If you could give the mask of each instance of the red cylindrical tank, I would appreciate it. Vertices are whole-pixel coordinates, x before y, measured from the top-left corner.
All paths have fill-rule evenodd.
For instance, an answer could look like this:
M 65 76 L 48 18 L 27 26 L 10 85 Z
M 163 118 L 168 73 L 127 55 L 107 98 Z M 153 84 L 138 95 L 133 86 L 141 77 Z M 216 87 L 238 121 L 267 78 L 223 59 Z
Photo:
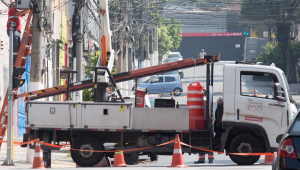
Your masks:
M 204 102 L 203 97 L 204 93 L 203 91 L 203 87 L 200 82 L 193 82 L 188 86 L 187 101 L 187 105 L 189 109 L 189 126 L 190 130 L 205 130 L 206 128 L 206 121 L 204 111 Z
M 137 89 L 136 100 L 136 107 L 144 107 L 145 103 L 145 101 L 146 89 L 140 88 Z

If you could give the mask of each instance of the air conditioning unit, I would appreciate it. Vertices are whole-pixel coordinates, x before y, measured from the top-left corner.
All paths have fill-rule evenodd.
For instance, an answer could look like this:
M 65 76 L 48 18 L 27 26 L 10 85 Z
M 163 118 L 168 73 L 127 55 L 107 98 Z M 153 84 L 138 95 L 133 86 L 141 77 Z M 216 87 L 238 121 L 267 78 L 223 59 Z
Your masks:
M 16 0 L 16 8 L 19 8 L 24 9 L 25 8 L 29 8 L 31 1 L 32 0 Z

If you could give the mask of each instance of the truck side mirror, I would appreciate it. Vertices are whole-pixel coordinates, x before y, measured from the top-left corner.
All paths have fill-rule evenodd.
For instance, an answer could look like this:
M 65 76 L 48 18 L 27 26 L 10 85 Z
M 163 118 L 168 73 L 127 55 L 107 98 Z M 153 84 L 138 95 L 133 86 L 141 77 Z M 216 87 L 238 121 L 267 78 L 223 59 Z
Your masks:
M 281 87 L 279 83 L 275 83 L 274 86 L 274 95 L 275 99 L 279 100 L 280 101 L 285 101 L 285 98 L 281 96 L 285 93 L 281 90 Z
M 281 139 L 283 135 L 284 134 L 281 134 L 276 137 L 276 142 L 279 143 L 280 143 Z

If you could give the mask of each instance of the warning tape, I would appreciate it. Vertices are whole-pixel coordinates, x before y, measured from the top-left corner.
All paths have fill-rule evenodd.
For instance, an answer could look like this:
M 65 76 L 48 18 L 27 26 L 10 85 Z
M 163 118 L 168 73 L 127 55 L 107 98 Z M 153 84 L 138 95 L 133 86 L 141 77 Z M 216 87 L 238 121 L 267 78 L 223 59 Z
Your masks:
M 87 150 L 70 148 L 69 150 L 77 151 L 92 152 L 127 152 L 134 151 L 143 150 L 155 147 L 158 147 L 176 142 L 180 142 L 180 144 L 188 147 L 200 150 L 207 152 L 212 152 L 221 154 L 225 152 L 216 151 L 192 146 L 190 145 L 176 140 L 176 139 L 173 140 L 169 141 L 164 143 L 153 146 L 138 148 L 133 149 L 117 150 Z M 19 145 L 23 145 L 35 142 L 44 145 L 61 149 L 66 148 L 65 145 L 56 145 L 48 143 L 43 142 L 39 142 L 39 138 L 25 142 L 14 142 L 15 145 L 7 148 L 11 148 Z M 249 156 L 253 156 L 270 155 L 274 155 L 274 153 L 273 153 L 267 152 L 269 153 L 225 153 L 228 154 L 234 155 Z M 1 141 L 5 143 L 8 141 Z

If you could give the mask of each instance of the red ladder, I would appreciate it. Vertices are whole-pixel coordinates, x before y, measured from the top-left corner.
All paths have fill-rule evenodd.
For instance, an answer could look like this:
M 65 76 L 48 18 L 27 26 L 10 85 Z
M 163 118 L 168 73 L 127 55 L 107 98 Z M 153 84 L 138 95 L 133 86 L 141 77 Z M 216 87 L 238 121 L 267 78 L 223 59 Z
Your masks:
M 30 50 L 30 48 L 32 40 L 32 26 L 31 22 L 32 16 L 33 11 L 31 10 L 29 13 L 26 24 L 21 42 L 17 56 L 16 60 L 15 61 L 14 66 L 18 67 L 23 66 L 25 66 Z M 8 90 L 7 90 L 2 107 L 0 114 L 0 147 L 1 147 L 7 127 L 8 105 Z M 13 89 L 14 93 L 18 90 L 18 88 L 15 88 Z M 14 104 L 14 101 L 15 95 L 13 93 L 13 98 L 12 100 Z

